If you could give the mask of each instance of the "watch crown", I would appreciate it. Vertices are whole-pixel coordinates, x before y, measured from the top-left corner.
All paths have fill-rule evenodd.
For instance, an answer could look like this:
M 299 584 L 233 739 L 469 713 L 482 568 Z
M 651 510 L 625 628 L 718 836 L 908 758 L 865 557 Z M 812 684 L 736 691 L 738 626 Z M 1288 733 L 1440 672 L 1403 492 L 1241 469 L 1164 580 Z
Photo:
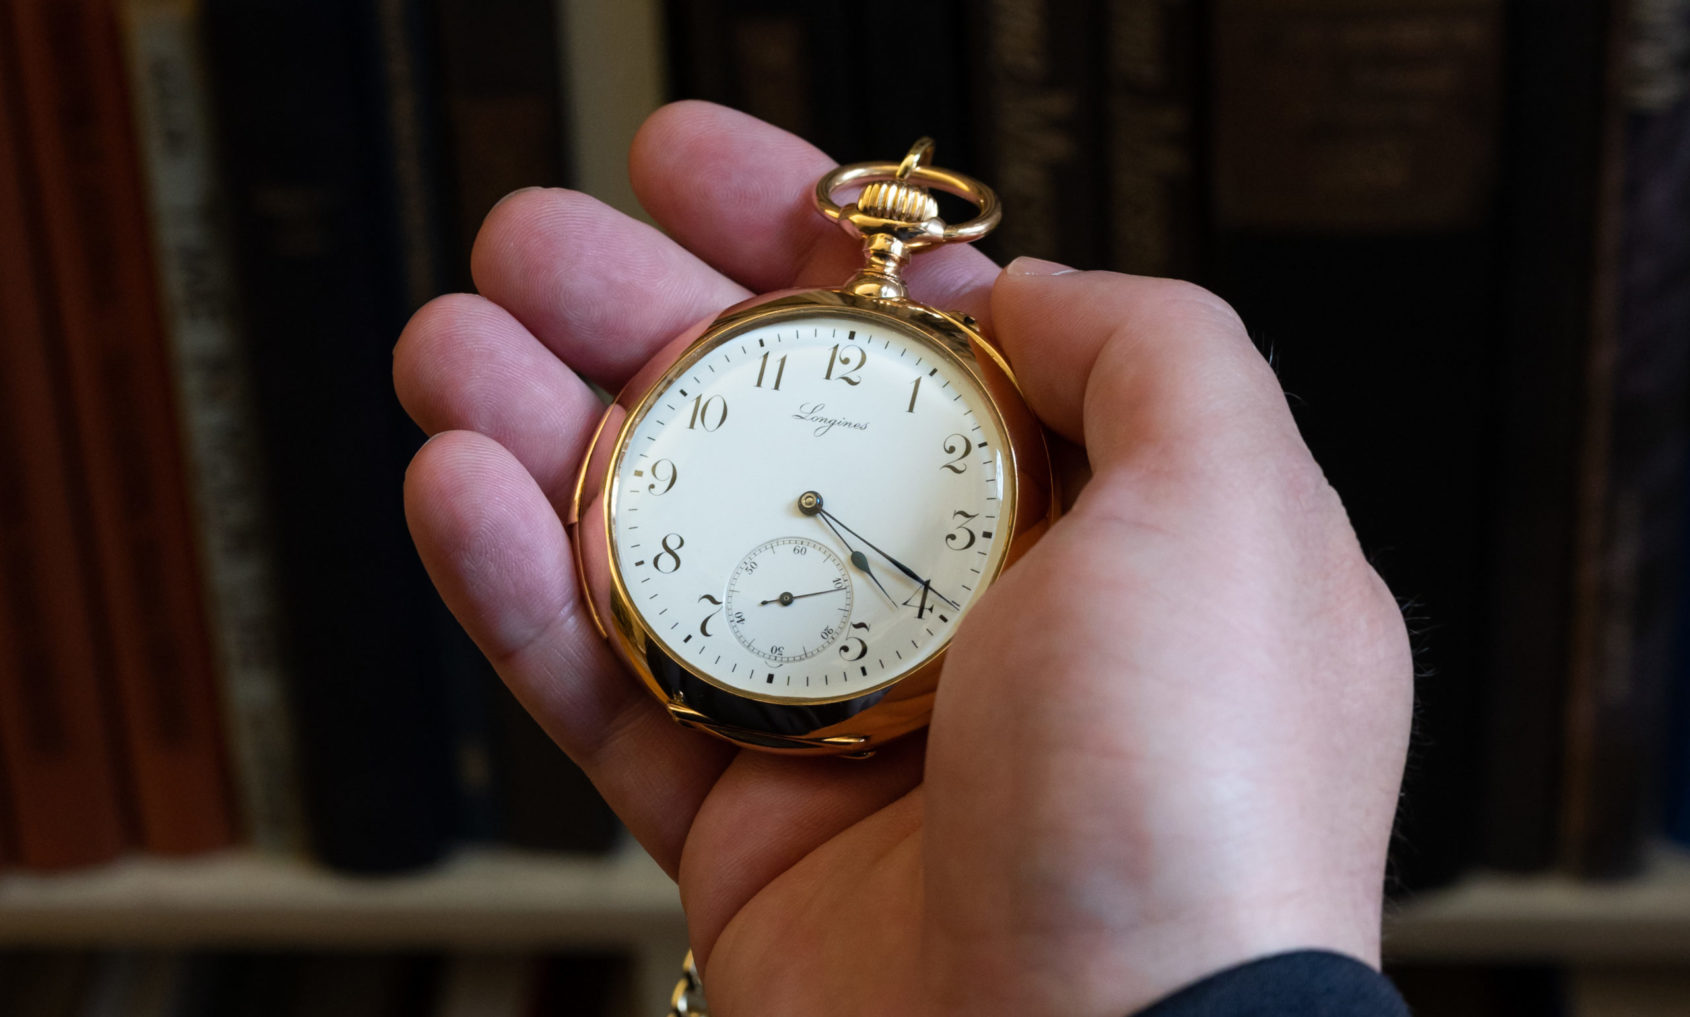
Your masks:
M 922 187 L 899 181 L 877 181 L 866 185 L 855 205 L 859 211 L 879 218 L 914 223 L 926 222 L 938 215 L 938 202 Z

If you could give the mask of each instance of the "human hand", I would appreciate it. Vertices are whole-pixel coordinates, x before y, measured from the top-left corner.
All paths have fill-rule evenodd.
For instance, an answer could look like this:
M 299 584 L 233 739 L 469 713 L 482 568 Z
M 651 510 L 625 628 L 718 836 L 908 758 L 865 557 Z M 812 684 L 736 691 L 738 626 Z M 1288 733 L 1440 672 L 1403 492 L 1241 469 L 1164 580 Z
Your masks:
M 1301 441 L 1274 376 L 1222 301 L 1188 284 L 1018 262 L 1001 274 L 975 250 L 946 248 L 921 256 L 908 272 L 915 298 L 975 315 L 1005 349 L 1032 407 L 1056 434 L 1083 447 L 1094 474 L 1065 516 L 974 605 L 949 650 L 929 733 L 901 739 L 867 762 L 747 753 L 678 727 L 619 666 L 585 614 L 560 518 L 600 407 L 581 377 L 615 389 L 676 333 L 757 291 L 838 284 L 856 268 L 856 245 L 810 209 L 809 188 L 832 163 L 796 138 L 721 107 L 685 102 L 654 113 L 636 140 L 630 165 L 637 192 L 668 237 L 573 191 L 528 190 L 491 211 L 473 250 L 479 296 L 444 296 L 416 314 L 395 351 L 395 383 L 406 409 L 431 436 L 407 476 L 406 509 L 420 553 L 446 601 L 521 700 L 586 772 L 657 861 L 677 879 L 713 1012 L 728 1017 L 768 1014 L 1121 1016 L 1209 972 L 1278 950 L 1327 947 L 1377 964 L 1384 859 L 1407 740 L 1412 679 L 1407 639 L 1395 602 L 1361 554 L 1341 505 Z

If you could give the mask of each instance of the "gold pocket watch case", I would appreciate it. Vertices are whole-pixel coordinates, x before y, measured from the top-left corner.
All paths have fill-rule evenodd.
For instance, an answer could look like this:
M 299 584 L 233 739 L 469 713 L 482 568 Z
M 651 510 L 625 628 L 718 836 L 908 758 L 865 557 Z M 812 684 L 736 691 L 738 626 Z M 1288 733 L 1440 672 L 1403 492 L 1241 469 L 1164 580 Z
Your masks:
M 765 295 L 727 310 L 701 331 L 676 338 L 639 372 L 609 406 L 590 445 L 566 521 L 590 614 L 616 654 L 677 721 L 745 747 L 798 754 L 861 754 L 927 723 L 949 640 L 969 607 L 1048 526 L 1058 511 L 1042 428 L 1021 397 L 1009 366 L 971 319 L 909 300 L 901 269 L 922 247 L 977 239 L 997 224 L 999 206 L 990 189 L 966 176 L 925 166 L 932 144 L 923 138 L 902 162 L 839 166 L 816 185 L 817 208 L 864 241 L 865 265 L 844 287 Z M 979 207 L 975 218 L 954 227 L 941 221 L 928 187 L 959 196 Z M 857 201 L 840 208 L 833 193 L 864 184 Z

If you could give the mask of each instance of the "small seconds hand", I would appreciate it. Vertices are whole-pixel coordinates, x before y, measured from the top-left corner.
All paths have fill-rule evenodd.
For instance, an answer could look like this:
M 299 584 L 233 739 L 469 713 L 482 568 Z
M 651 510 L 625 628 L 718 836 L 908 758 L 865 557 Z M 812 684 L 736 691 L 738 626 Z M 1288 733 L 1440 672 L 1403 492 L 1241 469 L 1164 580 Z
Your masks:
M 795 595 L 788 592 L 784 592 L 775 598 L 760 601 L 758 606 L 765 606 L 772 603 L 778 603 L 784 606 L 788 606 L 795 600 L 827 594 L 841 592 L 844 587 L 838 587 L 830 589 Z

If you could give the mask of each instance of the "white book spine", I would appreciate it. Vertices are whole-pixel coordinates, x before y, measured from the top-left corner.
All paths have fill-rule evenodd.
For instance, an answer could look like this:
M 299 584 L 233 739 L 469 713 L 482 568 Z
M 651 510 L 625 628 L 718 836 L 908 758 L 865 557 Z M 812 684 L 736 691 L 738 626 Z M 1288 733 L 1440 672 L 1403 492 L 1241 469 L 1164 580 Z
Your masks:
M 122 11 L 138 145 L 147 176 L 156 263 L 189 473 L 212 630 L 221 678 L 226 734 L 237 791 L 250 838 L 261 848 L 289 852 L 303 849 L 305 834 L 296 752 L 289 715 L 276 554 L 249 351 L 242 325 L 233 247 L 222 198 L 197 0 L 123 0 Z

